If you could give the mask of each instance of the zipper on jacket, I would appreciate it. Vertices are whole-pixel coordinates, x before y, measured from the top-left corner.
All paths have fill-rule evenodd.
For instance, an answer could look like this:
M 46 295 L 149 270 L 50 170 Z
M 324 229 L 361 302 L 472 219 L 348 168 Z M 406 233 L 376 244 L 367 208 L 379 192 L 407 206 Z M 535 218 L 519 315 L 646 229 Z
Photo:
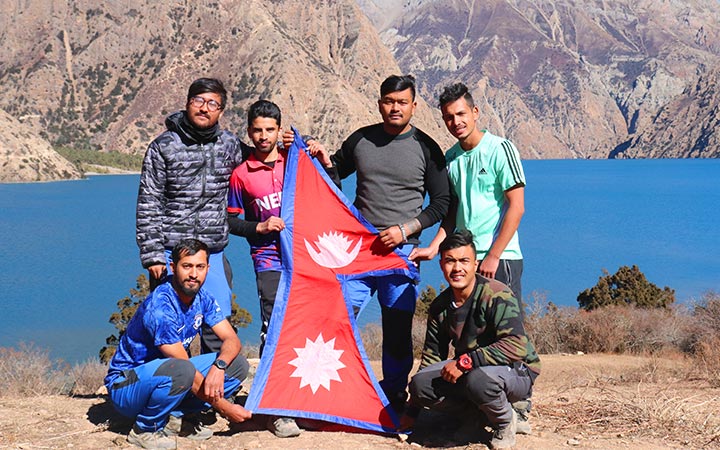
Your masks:
M 207 155 L 205 151 L 205 145 L 201 143 L 200 148 L 203 160 L 203 164 L 201 170 L 201 185 L 200 200 L 204 199 L 206 190 L 207 174 Z M 200 211 L 198 208 L 195 212 L 194 229 L 195 238 L 199 238 L 200 218 Z M 202 204 L 202 201 L 199 203 Z

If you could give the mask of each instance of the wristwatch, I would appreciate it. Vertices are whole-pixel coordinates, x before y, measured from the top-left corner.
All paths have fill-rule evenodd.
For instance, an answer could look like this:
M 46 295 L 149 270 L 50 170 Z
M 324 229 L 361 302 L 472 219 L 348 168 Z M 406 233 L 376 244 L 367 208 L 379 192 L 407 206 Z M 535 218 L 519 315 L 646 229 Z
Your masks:
M 468 354 L 462 354 L 457 361 L 457 365 L 464 371 L 468 371 L 472 369 L 473 368 L 473 364 L 472 360 Z
M 223 371 L 227 369 L 228 363 L 221 359 L 216 359 L 213 364 L 214 366 Z

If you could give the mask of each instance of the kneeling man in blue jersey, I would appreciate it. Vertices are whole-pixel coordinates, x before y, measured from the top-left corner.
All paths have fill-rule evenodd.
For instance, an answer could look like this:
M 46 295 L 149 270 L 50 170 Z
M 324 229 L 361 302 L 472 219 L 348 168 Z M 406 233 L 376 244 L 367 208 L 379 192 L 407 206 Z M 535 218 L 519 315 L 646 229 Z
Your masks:
M 227 400 L 238 388 L 247 375 L 249 366 L 247 360 L 240 355 L 241 343 L 217 302 L 202 287 L 209 269 L 208 247 L 196 238 L 179 241 L 172 251 L 172 278 L 153 291 L 138 308 L 121 339 L 104 381 L 116 410 L 125 416 L 135 418 L 135 423 L 127 438 L 129 442 L 143 448 L 176 449 L 176 438 L 181 435 L 196 440 L 204 440 L 212 437 L 212 430 L 201 425 L 195 413 L 212 407 L 231 422 L 241 422 L 251 418 L 251 412 Z M 190 358 L 188 350 L 190 343 L 199 332 L 203 323 L 210 327 L 222 342 L 220 353 L 210 353 Z

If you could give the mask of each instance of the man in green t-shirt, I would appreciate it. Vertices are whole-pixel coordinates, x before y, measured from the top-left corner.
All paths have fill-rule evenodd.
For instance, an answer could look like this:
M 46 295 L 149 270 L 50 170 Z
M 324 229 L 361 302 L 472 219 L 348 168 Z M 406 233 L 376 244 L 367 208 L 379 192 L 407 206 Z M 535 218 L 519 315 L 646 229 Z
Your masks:
M 479 112 L 466 86 L 459 83 L 445 87 L 439 99 L 442 115 L 448 131 L 459 140 L 445 154 L 451 187 L 452 199 L 450 209 L 435 237 L 427 248 L 418 248 L 411 253 L 410 258 L 417 260 L 429 260 L 437 256 L 440 243 L 455 230 L 467 229 L 473 233 L 479 264 L 478 272 L 485 277 L 497 279 L 510 287 L 517 298 L 521 299 L 521 277 L 523 265 L 517 230 L 524 211 L 524 194 L 525 178 L 518 151 L 510 141 L 475 127 Z

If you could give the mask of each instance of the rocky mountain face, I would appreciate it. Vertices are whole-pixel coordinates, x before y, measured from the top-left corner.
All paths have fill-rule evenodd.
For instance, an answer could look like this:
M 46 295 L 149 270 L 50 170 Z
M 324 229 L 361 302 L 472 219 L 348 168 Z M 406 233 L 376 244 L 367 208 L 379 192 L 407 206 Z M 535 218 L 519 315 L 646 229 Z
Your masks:
M 582 2 L 567 0 L 412 0 L 404 1 L 358 0 L 395 56 L 403 70 L 418 75 L 424 96 L 433 104 L 443 85 L 463 80 L 471 89 L 482 113 L 481 124 L 496 133 L 507 136 L 516 142 L 524 158 L 603 158 L 620 156 L 645 157 L 669 156 L 690 157 L 718 155 L 709 136 L 716 119 L 703 116 L 718 110 L 717 71 L 720 66 L 720 2 L 697 0 L 597 0 Z M 689 128 L 706 130 L 682 134 L 676 131 Z M 673 135 L 673 143 L 659 142 Z
M 381 81 L 392 73 L 401 73 L 397 63 L 359 7 L 351 0 L 313 2 L 312 6 L 301 0 L 236 0 L 155 2 L 144 0 L 99 3 L 89 0 L 25 0 L 21 2 L 6 2 L 0 21 L 0 81 L 10 95 L 0 96 L 0 107 L 56 145 L 82 146 L 92 149 L 142 153 L 152 138 L 163 130 L 164 116 L 184 107 L 187 88 L 195 78 L 206 76 L 222 78 L 231 96 L 221 124 L 245 138 L 247 106 L 261 97 L 274 101 L 283 109 L 283 125 L 295 125 L 304 134 L 312 134 L 333 149 L 356 128 L 380 120 L 376 102 Z M 421 101 L 415 123 L 430 134 L 448 142 L 448 136 L 428 106 Z
M 31 127 L 21 123 L 5 112 L 0 109 L 0 183 L 32 181 L 51 181 L 63 179 L 78 179 L 81 175 L 74 165 L 58 154 L 45 139 L 41 138 Z
M 720 66 L 705 73 L 693 84 L 687 87 L 681 95 L 662 108 L 658 114 L 625 146 L 618 148 L 614 157 L 624 157 L 635 158 L 639 157 L 668 158 L 700 157 L 715 158 L 720 157 Z
M 285 127 L 292 124 L 334 149 L 355 128 L 379 121 L 376 102 L 380 82 L 392 73 L 413 73 L 419 78 L 420 100 L 415 123 L 447 147 L 454 141 L 441 124 L 435 101 L 443 85 L 461 80 L 470 86 L 482 113 L 481 125 L 515 141 L 524 158 L 701 157 L 717 156 L 717 74 L 720 69 L 720 1 L 593 0 L 584 3 L 567 0 L 342 0 L 307 3 L 296 0 L 216 0 L 161 2 L 138 0 L 99 3 L 88 0 L 27 0 L 5 3 L 0 20 L 0 79 L 7 95 L 0 96 L 0 109 L 51 143 L 104 151 L 143 153 L 149 141 L 163 129 L 164 116 L 183 107 L 187 86 L 200 75 L 222 78 L 231 96 L 221 123 L 244 138 L 247 106 L 260 97 L 277 102 L 283 110 Z M 23 156 L 12 154 L 13 165 L 18 168 Z

